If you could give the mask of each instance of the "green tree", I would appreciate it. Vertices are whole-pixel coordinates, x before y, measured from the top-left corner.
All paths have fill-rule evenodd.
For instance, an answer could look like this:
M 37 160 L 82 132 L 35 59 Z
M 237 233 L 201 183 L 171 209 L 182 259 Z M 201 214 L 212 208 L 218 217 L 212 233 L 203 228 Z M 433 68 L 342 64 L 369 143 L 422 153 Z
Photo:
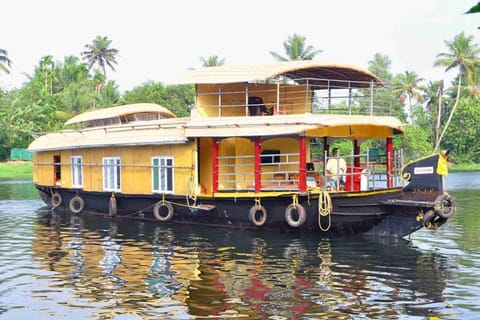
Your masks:
M 438 128 L 440 124 L 440 120 L 445 112 L 449 99 L 448 95 L 445 95 L 444 88 L 444 84 L 443 80 L 439 81 L 429 81 L 425 87 L 423 93 L 425 102 L 424 107 L 419 107 L 415 116 L 419 125 L 424 127 L 429 128 L 430 136 L 430 141 L 435 141 L 435 133 L 438 132 Z
M 393 76 L 390 71 L 392 61 L 390 59 L 387 55 L 383 55 L 380 53 L 375 53 L 373 60 L 368 61 L 368 70 L 370 71 L 382 79 L 383 82 L 390 83 L 392 80 Z
M 0 49 L 0 70 L 6 73 L 10 73 L 9 69 L 11 66 L 11 61 L 8 56 L 8 52 L 6 50 L 2 49 Z
M 52 56 L 51 55 L 47 55 L 47 56 L 42 57 L 39 63 L 39 68 L 41 69 L 36 71 L 41 73 L 43 74 L 45 87 L 50 93 L 50 95 L 53 95 L 53 81 L 52 76 L 53 78 L 54 61 Z
M 119 52 L 118 50 L 110 47 L 112 40 L 110 40 L 106 37 L 98 36 L 93 40 L 92 44 L 85 45 L 85 51 L 81 52 L 82 58 L 89 63 L 89 71 L 93 65 L 97 64 L 102 71 L 106 77 L 106 65 L 110 67 L 114 72 L 115 70 L 112 64 L 117 64 L 116 57 Z
M 136 87 L 129 91 L 126 91 L 123 96 L 123 102 L 127 104 L 145 102 L 158 104 L 168 109 L 180 117 L 188 116 L 190 113 L 190 109 L 194 102 L 194 86 L 190 85 L 184 85 L 168 86 L 166 87 L 160 83 L 150 81 L 140 86 Z
M 9 92 L 5 98 L 4 103 L 0 109 L 0 130 L 3 134 L 2 141 L 5 148 L 9 149 L 13 147 L 24 147 L 28 146 L 33 134 L 58 129 L 57 123 L 54 121 L 55 105 L 54 97 L 50 96 L 44 87 L 43 79 L 35 78 L 21 88 Z
M 398 96 L 400 100 L 401 104 L 405 105 L 407 120 L 408 123 L 413 123 L 411 111 L 411 107 L 414 100 L 419 103 L 422 103 L 423 101 L 422 91 L 424 87 L 420 84 L 424 79 L 419 77 L 417 73 L 413 71 L 406 71 L 402 74 L 395 76 L 392 82 L 392 93 Z
M 473 43 L 473 36 L 466 36 L 463 32 L 456 36 L 455 36 L 453 41 L 445 41 L 447 48 L 447 52 L 437 54 L 434 66 L 441 66 L 446 67 L 445 71 L 457 68 L 458 70 L 458 80 L 456 98 L 453 106 L 450 111 L 448 118 L 440 134 L 436 133 L 435 150 L 439 149 L 442 140 L 446 132 L 458 105 L 460 99 L 462 80 L 463 75 L 471 85 L 475 85 L 473 72 L 480 62 L 479 57 L 480 53 L 480 49 L 478 45 Z
M 396 116 L 400 118 L 406 117 L 403 111 L 403 107 L 398 98 L 396 98 L 394 93 L 392 93 L 391 86 L 392 80 L 394 76 L 391 72 L 391 59 L 386 55 L 376 52 L 372 60 L 368 61 L 368 70 L 378 76 L 384 83 L 384 88 L 382 89 L 377 88 L 374 92 L 374 98 L 375 104 L 384 107 L 385 111 L 384 114 L 388 114 Z M 364 102 L 366 110 L 370 108 L 370 104 L 369 100 Z M 364 91 L 364 95 L 368 97 L 370 89 Z
M 301 60 L 312 60 L 315 56 L 324 51 L 320 50 L 315 50 L 313 46 L 309 45 L 306 45 L 306 38 L 303 36 L 297 34 L 293 34 L 287 38 L 287 40 L 283 42 L 283 46 L 287 57 L 285 57 L 276 52 L 270 51 L 270 54 L 278 61 Z
M 86 63 L 82 63 L 78 57 L 70 55 L 64 58 L 63 62 L 58 61 L 55 63 L 54 74 L 53 92 L 62 92 L 71 84 L 85 81 L 89 79 L 89 71 Z
M 118 86 L 116 85 L 114 81 L 108 81 L 106 84 L 102 85 L 102 86 L 97 93 L 98 97 L 98 101 L 97 105 L 100 107 L 109 107 L 114 106 L 119 104 L 121 100 L 121 95 L 118 90 Z
M 454 150 L 454 160 L 464 163 L 480 163 L 480 99 L 461 99 L 458 105 L 456 114 L 452 121 L 442 144 L 445 148 Z
M 465 95 L 467 98 L 476 99 L 480 98 L 480 65 L 476 65 L 472 67 L 471 80 L 471 81 L 465 90 Z
M 206 67 L 219 66 L 224 65 L 225 61 L 225 59 L 220 57 L 216 55 L 213 55 L 206 58 L 204 57 L 200 57 L 200 60 L 202 64 L 202 67 Z
M 404 151 L 404 156 L 407 161 L 414 159 L 430 154 L 432 151 L 432 145 L 429 139 L 429 134 L 428 130 L 417 125 L 407 125 L 405 128 L 405 133 L 402 139 L 402 144 Z

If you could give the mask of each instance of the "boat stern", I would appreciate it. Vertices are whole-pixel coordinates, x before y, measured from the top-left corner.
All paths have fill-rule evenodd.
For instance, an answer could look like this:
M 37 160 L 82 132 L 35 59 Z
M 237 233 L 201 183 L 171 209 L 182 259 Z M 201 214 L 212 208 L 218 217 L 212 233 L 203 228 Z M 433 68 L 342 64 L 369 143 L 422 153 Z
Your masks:
M 445 189 L 444 178 L 448 173 L 447 163 L 449 151 L 447 150 L 408 163 L 402 170 L 402 178 L 409 183 L 403 189 L 401 195 L 397 198 L 390 199 L 384 202 L 395 214 L 392 216 L 408 216 L 411 223 L 404 231 L 408 234 L 422 227 L 430 229 L 435 229 L 441 226 L 456 213 L 456 204 L 455 200 Z M 415 216 L 416 223 L 412 220 Z

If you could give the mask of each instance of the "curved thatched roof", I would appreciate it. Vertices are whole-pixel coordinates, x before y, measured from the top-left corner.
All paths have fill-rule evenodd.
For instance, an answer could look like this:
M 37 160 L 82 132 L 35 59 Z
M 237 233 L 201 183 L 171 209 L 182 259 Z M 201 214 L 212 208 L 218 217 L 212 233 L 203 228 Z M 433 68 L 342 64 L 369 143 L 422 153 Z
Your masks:
M 351 139 L 371 139 L 389 137 L 399 134 L 403 134 L 404 130 L 401 121 L 394 117 L 386 116 L 332 115 L 322 114 L 298 114 L 294 115 L 269 116 L 253 117 L 231 117 L 215 118 L 215 121 L 208 117 L 202 118 L 193 118 L 185 124 L 185 136 L 190 138 L 197 137 L 251 137 L 258 136 L 260 132 L 262 136 L 269 136 L 295 134 L 304 134 L 308 137 L 324 136 L 339 137 Z
M 73 124 L 87 122 L 95 120 L 99 120 L 103 119 L 114 118 L 130 114 L 147 113 L 155 113 L 160 114 L 162 118 L 174 118 L 177 116 L 166 108 L 156 104 L 146 103 L 139 103 L 137 104 L 132 104 L 106 108 L 87 112 L 78 115 L 68 120 L 65 124 Z
M 184 128 L 187 118 L 173 118 L 148 121 L 134 125 L 117 125 L 78 129 L 63 130 L 58 132 L 47 133 L 37 138 L 29 145 L 28 150 L 35 152 L 54 150 L 72 150 L 80 148 L 94 148 L 124 146 L 159 145 L 168 144 L 178 144 L 187 142 L 184 133 Z
M 371 82 L 382 84 L 381 79 L 369 71 L 349 65 L 345 65 L 308 60 L 303 60 L 299 61 L 290 61 L 259 65 L 220 66 L 203 68 L 190 71 L 187 75 L 175 84 L 218 84 L 225 83 L 265 81 L 274 79 L 280 76 L 284 76 L 299 83 L 305 83 L 308 78 L 310 82 L 314 79 L 329 79 L 348 82 L 348 81 L 357 82 L 352 84 L 352 87 L 368 87 Z

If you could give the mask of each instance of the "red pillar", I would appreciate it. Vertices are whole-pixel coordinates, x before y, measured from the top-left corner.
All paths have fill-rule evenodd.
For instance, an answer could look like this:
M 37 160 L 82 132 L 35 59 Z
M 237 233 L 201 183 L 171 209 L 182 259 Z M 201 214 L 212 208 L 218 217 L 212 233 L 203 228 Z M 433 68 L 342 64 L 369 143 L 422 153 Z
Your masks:
M 212 176 L 213 186 L 213 193 L 219 192 L 218 191 L 218 184 L 219 186 L 218 179 L 218 162 L 219 146 L 220 140 L 217 138 L 213 138 L 213 143 L 212 158 L 212 172 L 213 178 Z
M 393 187 L 393 140 L 391 137 L 387 137 L 389 138 L 386 138 L 386 164 L 387 184 L 387 188 L 389 188 Z
M 354 167 L 360 167 L 360 156 L 359 158 L 360 152 L 360 146 L 358 142 L 359 141 L 355 139 L 354 142 Z
M 307 189 L 306 184 L 306 137 L 304 136 L 300 136 L 299 143 L 299 191 L 304 193 Z
M 254 170 L 255 188 L 255 192 L 257 193 L 261 191 L 261 141 L 260 137 L 255 137 L 254 146 L 254 153 L 255 151 L 254 158 Z

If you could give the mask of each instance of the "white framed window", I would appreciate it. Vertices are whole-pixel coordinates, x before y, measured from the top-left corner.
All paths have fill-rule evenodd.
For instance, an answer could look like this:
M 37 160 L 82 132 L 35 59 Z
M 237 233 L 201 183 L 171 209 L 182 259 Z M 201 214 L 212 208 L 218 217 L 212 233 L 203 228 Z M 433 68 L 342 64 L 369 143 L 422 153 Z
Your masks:
M 103 187 L 104 191 L 117 191 L 117 192 L 121 191 L 121 164 L 120 157 L 104 157 L 102 162 L 103 164 Z
M 75 188 L 82 188 L 83 186 L 83 172 L 82 157 L 80 156 L 71 156 L 71 169 L 72 187 Z
M 173 157 L 157 156 L 152 157 L 152 188 L 154 193 L 173 193 L 174 178 Z

